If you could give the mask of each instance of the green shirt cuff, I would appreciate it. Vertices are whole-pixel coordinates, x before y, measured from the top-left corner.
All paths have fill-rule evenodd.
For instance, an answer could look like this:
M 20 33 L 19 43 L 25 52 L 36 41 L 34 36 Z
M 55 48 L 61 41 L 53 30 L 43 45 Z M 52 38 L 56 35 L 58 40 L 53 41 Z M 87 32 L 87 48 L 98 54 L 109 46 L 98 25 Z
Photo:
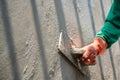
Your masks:
M 100 37 L 107 42 L 108 46 L 107 48 L 111 47 L 111 45 L 117 41 L 120 35 L 120 29 L 116 28 L 114 25 L 109 22 L 106 22 L 101 30 L 102 31 L 99 31 L 96 35 L 96 37 Z

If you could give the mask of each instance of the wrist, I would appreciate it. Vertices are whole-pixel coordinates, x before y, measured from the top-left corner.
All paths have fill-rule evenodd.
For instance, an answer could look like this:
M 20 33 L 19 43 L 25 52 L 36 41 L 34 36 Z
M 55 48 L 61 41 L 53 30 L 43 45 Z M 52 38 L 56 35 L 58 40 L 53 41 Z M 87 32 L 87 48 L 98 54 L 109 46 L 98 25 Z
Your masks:
M 92 44 L 97 52 L 97 56 L 98 56 L 104 53 L 105 52 L 108 45 L 107 45 L 106 41 L 99 37 L 96 37 L 92 42 Z

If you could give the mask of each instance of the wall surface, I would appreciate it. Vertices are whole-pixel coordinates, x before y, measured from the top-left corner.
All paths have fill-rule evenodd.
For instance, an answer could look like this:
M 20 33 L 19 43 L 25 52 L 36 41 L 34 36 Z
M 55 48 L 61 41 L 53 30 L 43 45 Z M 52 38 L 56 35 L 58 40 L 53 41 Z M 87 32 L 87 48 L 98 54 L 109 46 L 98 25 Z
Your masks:
M 104 23 L 106 17 L 112 3 L 112 0 L 13 0 L 0 0 L 0 80 L 119 80 L 120 70 L 119 65 L 120 67 L 120 49 L 119 51 L 120 46 L 120 42 L 116 42 L 111 48 L 107 50 L 105 54 L 100 57 L 97 58 L 97 64 L 94 66 L 82 66 L 82 68 L 86 73 L 87 71 L 87 75 L 82 76 L 77 69 L 69 64 L 62 56 L 58 54 L 57 47 L 59 37 L 59 33 L 62 31 L 78 42 L 80 47 L 87 44 L 93 39 L 95 34 L 99 31 Z

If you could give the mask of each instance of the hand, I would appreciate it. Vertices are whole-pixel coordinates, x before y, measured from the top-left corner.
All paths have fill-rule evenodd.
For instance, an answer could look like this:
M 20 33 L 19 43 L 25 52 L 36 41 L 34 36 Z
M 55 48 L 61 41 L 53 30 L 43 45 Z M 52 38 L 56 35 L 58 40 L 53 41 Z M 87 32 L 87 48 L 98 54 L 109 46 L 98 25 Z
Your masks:
M 96 56 L 96 54 L 95 56 L 96 52 L 94 52 L 93 48 L 90 46 L 86 46 L 82 48 L 77 48 L 74 46 L 72 46 L 72 55 L 76 57 L 74 58 L 79 58 L 82 62 L 88 65 L 92 65 L 96 64 L 96 59 L 95 61 Z M 88 51 L 90 52 L 88 53 L 89 55 L 90 56 L 86 57 L 83 55 Z
M 86 64 L 89 65 L 95 64 L 96 62 L 95 58 L 97 57 L 95 56 L 98 56 L 104 53 L 107 47 L 107 43 L 101 38 L 97 37 L 99 38 L 96 38 L 92 41 L 93 42 L 88 45 L 82 48 L 76 48 L 73 44 L 72 49 L 72 53 L 77 54 L 82 54 L 82 57 L 78 58 L 81 60 Z

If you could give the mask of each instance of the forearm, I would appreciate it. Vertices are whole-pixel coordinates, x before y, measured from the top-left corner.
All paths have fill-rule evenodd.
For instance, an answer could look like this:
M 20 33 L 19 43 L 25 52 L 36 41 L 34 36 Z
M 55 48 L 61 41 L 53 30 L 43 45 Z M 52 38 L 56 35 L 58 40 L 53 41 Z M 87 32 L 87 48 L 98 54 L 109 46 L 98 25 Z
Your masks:
M 96 37 L 100 37 L 106 41 L 108 45 L 108 48 L 114 43 L 117 41 L 120 35 L 120 0 L 115 0 L 109 12 L 104 25 L 102 29 L 96 34 Z

